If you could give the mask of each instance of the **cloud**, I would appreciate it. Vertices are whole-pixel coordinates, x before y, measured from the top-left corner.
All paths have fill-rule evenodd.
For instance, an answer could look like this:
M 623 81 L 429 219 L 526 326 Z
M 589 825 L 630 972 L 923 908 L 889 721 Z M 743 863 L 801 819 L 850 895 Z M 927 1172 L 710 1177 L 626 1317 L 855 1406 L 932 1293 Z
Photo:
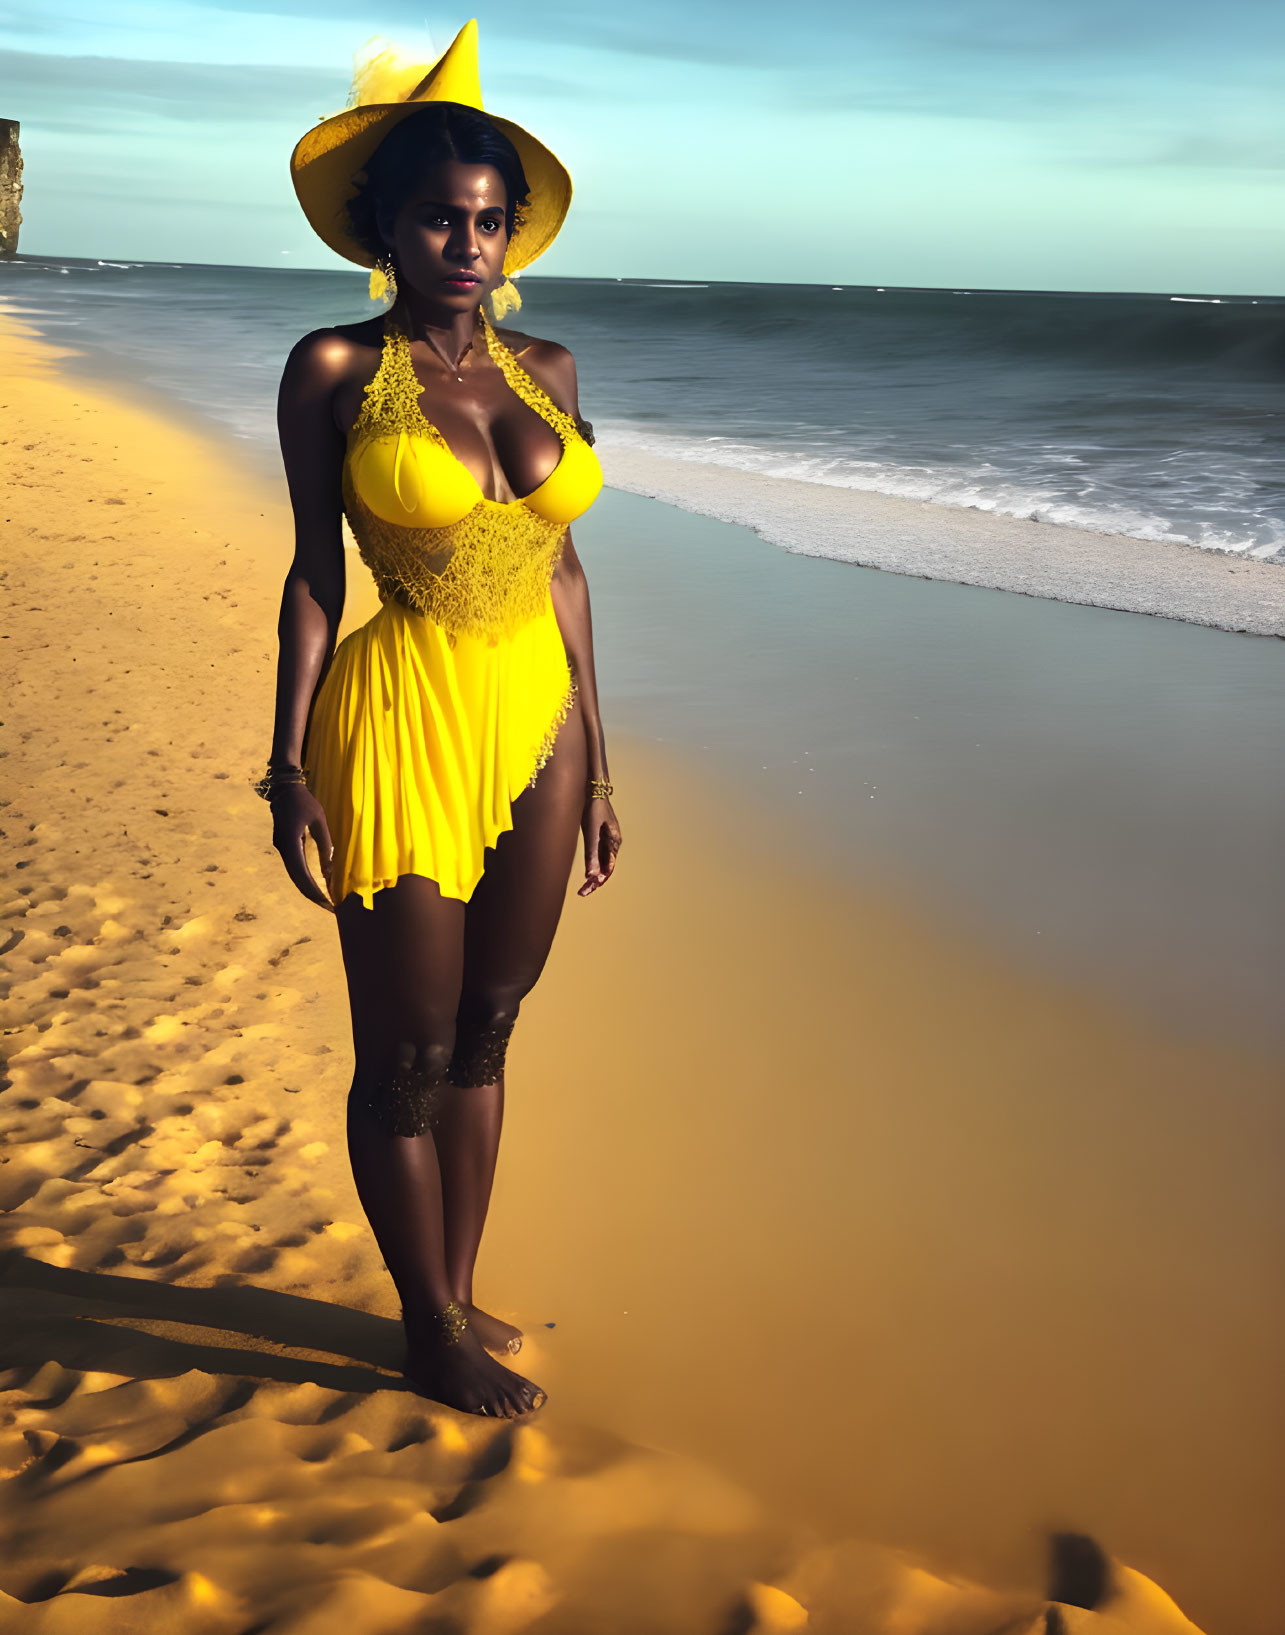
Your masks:
M 774 77 L 765 106 L 765 111 L 877 113 L 918 117 L 1040 123 L 1096 118 L 1117 111 L 1121 100 L 1117 91 L 1080 84 L 1075 86 L 1025 83 L 979 75 L 968 80 L 927 71 L 912 75 L 885 65 L 870 65 L 851 75 L 813 75 L 783 74 Z
M 854 66 L 891 44 L 916 61 L 944 60 L 963 65 L 991 57 L 998 66 L 1020 61 L 1054 74 L 1074 61 L 1143 64 L 1181 60 L 1210 63 L 1257 59 L 1285 45 L 1285 8 L 1265 6 L 1261 0 L 1222 0 L 1215 29 L 1205 0 L 1079 0 L 1073 4 L 1043 5 L 1026 0 L 899 0 L 895 6 L 852 5 L 849 0 L 722 0 L 693 5 L 689 0 L 649 0 L 642 6 L 621 9 L 590 0 L 562 4 L 556 11 L 531 6 L 528 0 L 490 0 L 481 19 L 484 52 L 494 58 L 499 43 L 520 40 L 701 65 L 826 66 L 839 58 Z M 260 15 L 266 12 L 327 22 L 357 21 L 361 11 L 354 0 L 195 0 L 196 9 Z M 378 30 L 394 38 L 400 27 L 420 37 L 426 24 L 422 0 L 380 0 Z
M 97 56 L 67 56 L 0 49 L 0 76 L 6 84 L 5 115 L 48 127 L 85 131 L 124 115 L 149 114 L 184 124 L 284 120 L 302 124 L 342 107 L 347 94 L 348 74 L 278 66 L 207 64 L 145 61 Z
M 39 11 L 15 6 L 0 6 L 0 36 L 7 33 L 30 35 L 41 37 L 65 38 L 66 22 L 51 8 Z
M 1131 154 L 1091 156 L 1078 162 L 1101 168 L 1146 166 L 1196 169 L 1207 168 L 1234 170 L 1285 172 L 1285 131 L 1265 131 L 1261 137 L 1223 136 L 1207 131 L 1185 135 L 1154 151 Z

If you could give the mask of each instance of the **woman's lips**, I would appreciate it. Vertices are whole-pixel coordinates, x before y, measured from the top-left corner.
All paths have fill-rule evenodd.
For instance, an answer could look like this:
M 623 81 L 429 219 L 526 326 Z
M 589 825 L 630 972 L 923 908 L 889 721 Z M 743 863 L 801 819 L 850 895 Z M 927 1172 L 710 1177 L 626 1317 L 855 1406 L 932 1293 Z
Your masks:
M 478 284 L 482 281 L 477 275 L 469 273 L 458 273 L 453 275 L 449 275 L 443 280 L 447 285 L 456 289 L 468 289 Z

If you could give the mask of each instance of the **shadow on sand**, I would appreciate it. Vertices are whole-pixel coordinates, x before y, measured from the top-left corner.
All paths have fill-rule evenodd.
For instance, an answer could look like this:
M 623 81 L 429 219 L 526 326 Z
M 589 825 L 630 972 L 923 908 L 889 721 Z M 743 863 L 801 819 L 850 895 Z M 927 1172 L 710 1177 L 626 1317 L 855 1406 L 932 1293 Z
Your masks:
M 203 1288 L 52 1266 L 11 1249 L 0 1256 L 0 1368 L 37 1368 L 52 1360 L 67 1369 L 113 1373 L 139 1378 L 170 1377 L 190 1370 L 315 1386 L 338 1391 L 411 1390 L 399 1373 L 403 1334 L 399 1322 L 324 1301 L 238 1284 Z

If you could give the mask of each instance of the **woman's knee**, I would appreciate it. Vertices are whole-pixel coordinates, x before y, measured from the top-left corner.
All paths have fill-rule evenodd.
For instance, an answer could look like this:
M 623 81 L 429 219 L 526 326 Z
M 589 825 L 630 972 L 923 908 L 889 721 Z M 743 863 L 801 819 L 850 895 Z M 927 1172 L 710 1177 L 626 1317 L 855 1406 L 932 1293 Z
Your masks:
M 451 1026 L 437 1030 L 430 1039 L 419 1035 L 397 1040 L 390 1048 L 386 1058 L 389 1070 L 420 1072 L 430 1076 L 443 1076 L 453 1054 L 455 1043 L 455 1028 Z
M 363 1082 L 400 1070 L 414 1069 L 431 1072 L 435 1068 L 442 1070 L 449 1062 L 455 1045 L 456 1017 L 426 1012 L 412 1014 L 408 1012 L 397 1017 L 367 1018 L 355 1033 L 356 1077 Z
M 455 1031 L 452 1024 L 427 1034 L 421 1030 L 383 1040 L 379 1048 L 358 1056 L 349 1104 L 366 1112 L 390 1135 L 417 1136 L 426 1133 L 434 1123 L 441 1086 L 447 1082 L 455 1051 Z
M 530 991 L 531 983 L 489 983 L 468 985 L 461 996 L 456 1022 L 457 1032 L 471 1028 L 513 1026 L 517 1019 L 522 1002 Z
M 456 1026 L 456 1043 L 448 1071 L 449 1082 L 460 1088 L 478 1087 L 498 1082 L 503 1075 L 509 1041 L 528 987 L 509 984 L 470 990 L 462 995 Z

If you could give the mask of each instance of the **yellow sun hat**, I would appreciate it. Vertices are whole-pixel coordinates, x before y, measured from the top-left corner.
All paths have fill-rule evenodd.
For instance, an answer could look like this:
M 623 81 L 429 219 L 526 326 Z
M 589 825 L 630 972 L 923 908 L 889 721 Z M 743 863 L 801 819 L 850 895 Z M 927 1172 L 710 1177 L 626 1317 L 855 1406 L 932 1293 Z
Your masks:
M 310 225 L 327 245 L 355 264 L 371 268 L 375 258 L 353 235 L 346 205 L 359 189 L 354 179 L 392 128 L 426 103 L 454 102 L 483 112 L 517 149 L 531 195 L 507 248 L 503 270 L 509 275 L 526 267 L 548 248 L 563 224 L 573 195 L 570 175 L 553 153 L 521 127 L 483 109 L 478 65 L 476 20 L 468 21 L 439 60 L 430 66 L 401 62 L 392 49 L 381 52 L 357 69 L 348 108 L 314 126 L 296 145 L 291 158 L 291 174 L 297 196 Z

